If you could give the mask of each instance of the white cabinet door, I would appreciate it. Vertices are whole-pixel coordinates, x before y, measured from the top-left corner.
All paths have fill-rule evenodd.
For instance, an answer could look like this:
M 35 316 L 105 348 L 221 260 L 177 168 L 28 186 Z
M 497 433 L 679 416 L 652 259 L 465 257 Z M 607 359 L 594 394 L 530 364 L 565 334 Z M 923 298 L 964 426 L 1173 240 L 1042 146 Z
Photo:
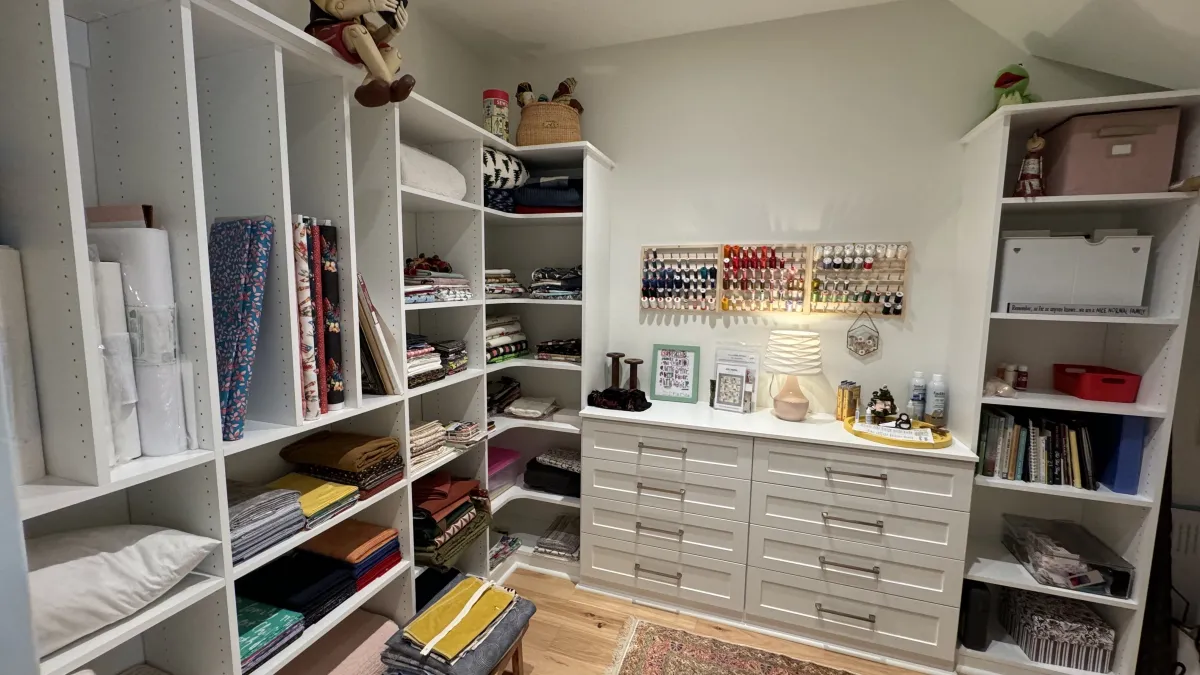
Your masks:
M 581 531 L 616 539 L 738 563 L 746 563 L 748 524 L 625 502 L 585 496 L 582 501 L 581 520 Z
M 787 631 L 798 632 L 809 629 L 835 634 L 864 645 L 868 651 L 875 646 L 917 653 L 928 659 L 952 660 L 955 652 L 958 614 L 957 608 L 859 589 L 774 571 L 750 567 L 747 572 L 746 613 L 749 618 L 756 617 L 787 626 Z
M 760 440 L 755 443 L 753 480 L 778 484 L 961 511 L 969 511 L 974 466 L 967 463 L 937 459 L 935 450 L 927 460 L 884 453 L 810 444 Z
M 748 437 L 690 431 L 681 431 L 660 427 L 620 423 L 585 421 L 584 426 L 582 452 L 583 456 L 688 472 L 745 479 L 750 479 L 753 457 L 753 440 Z
M 750 494 L 750 480 L 728 478 L 584 457 L 582 464 L 582 493 L 587 496 L 616 500 L 665 509 L 743 522 L 748 521 Z
M 771 527 L 868 543 L 886 547 L 960 560 L 964 559 L 970 513 L 947 510 L 881 500 L 846 496 L 832 493 L 764 483 L 755 481 L 751 502 L 751 523 Z
M 905 597 L 957 607 L 961 600 L 963 562 L 949 559 L 829 537 L 751 525 L 749 537 L 750 550 L 747 565 Z
M 711 606 L 719 609 L 741 612 L 744 608 L 746 569 L 744 565 L 651 547 L 589 534 L 585 534 L 581 539 L 581 577 L 594 580 L 604 585 L 617 585 L 632 590 L 634 595 L 648 594 L 664 599 Z

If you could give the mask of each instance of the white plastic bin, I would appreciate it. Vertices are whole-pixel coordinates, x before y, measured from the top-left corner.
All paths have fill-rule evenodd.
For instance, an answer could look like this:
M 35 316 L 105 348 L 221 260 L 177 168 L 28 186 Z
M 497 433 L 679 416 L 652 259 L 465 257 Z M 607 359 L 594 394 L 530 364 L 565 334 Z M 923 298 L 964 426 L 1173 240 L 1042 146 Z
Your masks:
M 1060 237 L 1002 237 L 999 260 L 1000 272 L 994 312 L 1007 312 L 1011 303 L 1034 303 L 1080 305 L 1142 306 L 1150 252 L 1153 236 L 1108 236 L 1093 242 L 1082 236 Z

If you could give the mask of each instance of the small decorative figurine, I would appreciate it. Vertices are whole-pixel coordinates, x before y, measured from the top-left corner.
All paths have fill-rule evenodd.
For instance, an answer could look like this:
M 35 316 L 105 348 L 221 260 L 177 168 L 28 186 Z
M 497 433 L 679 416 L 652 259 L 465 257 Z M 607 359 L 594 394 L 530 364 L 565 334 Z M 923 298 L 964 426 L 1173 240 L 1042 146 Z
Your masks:
M 1014 192 L 1015 197 L 1031 198 L 1044 196 L 1044 166 L 1043 155 L 1046 145 L 1045 139 L 1035 132 L 1026 143 L 1027 152 L 1022 162 L 1018 180 Z
M 888 416 L 896 414 L 897 410 L 894 398 L 886 385 L 873 393 L 869 405 L 869 411 L 873 424 L 882 424 Z
M 999 71 L 993 89 L 995 104 L 995 110 L 1008 105 L 1016 105 L 1035 102 L 1037 97 L 1027 92 L 1030 78 L 1028 71 L 1020 64 L 1012 64 Z
M 896 421 L 896 428 L 906 430 L 911 430 L 913 426 L 911 418 L 907 413 L 900 413 Z
M 310 21 L 304 31 L 331 47 L 344 61 L 366 67 L 367 74 L 363 82 L 355 91 L 355 99 L 365 107 L 380 107 L 391 102 L 401 102 L 408 98 L 415 86 L 415 80 L 411 74 L 396 78 L 403 59 L 398 51 L 388 43 L 406 27 L 408 21 L 407 0 L 310 0 Z M 384 24 L 376 26 L 366 18 L 370 14 L 377 14 Z

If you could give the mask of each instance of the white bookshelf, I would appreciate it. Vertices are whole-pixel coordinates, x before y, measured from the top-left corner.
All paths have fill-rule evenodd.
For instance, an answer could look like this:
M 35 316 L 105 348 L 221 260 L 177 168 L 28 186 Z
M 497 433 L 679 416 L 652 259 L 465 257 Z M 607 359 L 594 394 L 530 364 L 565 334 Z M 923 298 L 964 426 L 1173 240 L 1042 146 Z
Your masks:
M 1096 610 L 1118 632 L 1112 672 L 1122 675 L 1134 674 L 1160 508 L 1163 484 L 1200 237 L 1200 209 L 1194 194 L 1166 193 L 1027 198 L 1010 198 L 1026 139 L 1034 130 L 1047 128 L 1074 115 L 1165 106 L 1184 107 L 1176 172 L 1185 176 L 1200 173 L 1200 90 L 1008 106 L 990 116 L 961 140 L 964 153 L 962 196 L 957 232 L 956 297 L 951 339 L 956 348 L 950 355 L 950 430 L 977 450 L 981 406 L 1005 406 L 1011 410 L 1036 409 L 1145 418 L 1146 432 L 1137 493 L 1120 495 L 1104 487 L 1094 491 L 977 476 L 973 485 L 969 551 L 963 577 L 999 587 L 1013 588 L 1082 600 Z M 1054 316 L 1005 313 L 996 309 L 993 298 L 1001 232 L 1008 229 L 1089 230 L 1095 227 L 1131 227 L 1154 237 L 1145 298 L 1147 317 Z M 1120 599 L 1040 585 L 1000 543 L 1003 513 L 1069 520 L 1080 523 L 1135 567 L 1131 598 Z M 1053 363 L 1085 363 L 1140 373 L 1143 377 L 1137 400 L 1128 404 L 1088 401 L 1052 390 Z M 1031 662 L 994 620 L 989 646 L 981 651 L 959 648 L 957 669 L 965 675 L 1071 675 L 1079 671 Z M 981 396 L 984 380 L 998 362 L 1027 364 L 1030 369 L 1030 389 L 1011 398 Z
M 453 452 L 311 531 L 304 531 L 241 564 L 232 564 L 225 480 L 268 481 L 291 470 L 277 453 L 291 442 L 326 429 L 396 436 L 407 449 L 407 429 L 416 419 L 487 421 L 484 322 L 485 224 L 519 237 L 527 226 L 569 235 L 572 264 L 585 264 L 585 299 L 607 289 L 607 207 L 603 199 L 613 162 L 588 143 L 516 148 L 416 93 L 403 104 L 363 110 L 351 98 L 362 73 L 294 25 L 247 0 L 36 0 L 0 30 L 21 61 L 0 76 L 8 94 L 30 105 L 1 111 L 0 156 L 21 161 L 0 160 L 0 242 L 22 251 L 48 476 L 25 486 L 0 471 L 0 540 L 13 569 L 24 565 L 22 538 L 91 526 L 130 523 L 162 525 L 217 539 L 223 544 L 167 595 L 130 617 L 39 660 L 29 633 L 14 630 L 0 639 L 6 662 L 15 672 L 65 675 L 93 665 L 105 675 L 149 659 L 176 675 L 239 675 L 235 599 L 238 580 L 347 518 L 398 528 L 404 561 L 345 602 L 255 672 L 276 673 L 360 606 L 404 624 L 415 614 L 411 482 L 440 468 L 487 482 L 487 441 Z M 93 446 L 98 419 L 107 414 L 100 397 L 103 363 L 87 345 L 98 343 L 87 260 L 84 208 L 99 203 L 153 203 L 157 224 L 169 234 L 181 349 L 193 371 L 198 449 L 166 457 L 145 457 L 111 469 Z M 222 442 L 208 258 L 208 226 L 215 218 L 268 214 L 276 225 L 244 438 Z M 346 407 L 307 422 L 302 419 L 291 219 L 296 212 L 332 221 L 338 227 Z M 381 397 L 361 391 L 356 275 L 365 277 L 377 308 L 398 340 L 407 331 L 468 343 L 469 369 L 428 385 Z M 480 153 L 486 144 L 517 155 L 534 168 L 580 170 L 586 179 L 586 210 L 570 216 L 515 216 L 484 209 Z M 403 304 L 403 259 L 421 252 L 439 255 L 471 281 L 473 301 L 407 306 Z M 457 201 L 400 185 L 398 143 L 412 144 L 456 166 L 467 179 L 468 193 Z M 583 366 L 521 362 L 507 374 L 532 371 L 567 391 L 562 404 L 576 411 L 602 371 L 603 344 L 587 344 Z M 604 305 L 584 302 L 523 304 L 548 328 L 574 326 L 573 338 L 604 321 Z M 495 431 L 577 438 L 579 424 L 545 421 L 503 421 Z M 465 572 L 487 575 L 489 536 L 481 536 L 456 563 Z M 29 606 L 24 577 L 0 585 L 0 602 L 11 609 Z M 556 503 L 554 496 L 521 489 L 497 503 Z M 87 75 L 72 81 L 72 62 Z

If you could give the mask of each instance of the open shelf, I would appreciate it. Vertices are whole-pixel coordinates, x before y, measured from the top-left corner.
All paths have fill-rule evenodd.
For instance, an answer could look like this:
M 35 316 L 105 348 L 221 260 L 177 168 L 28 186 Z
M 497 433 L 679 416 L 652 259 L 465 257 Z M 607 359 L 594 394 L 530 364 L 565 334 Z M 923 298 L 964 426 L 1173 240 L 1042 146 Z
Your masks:
M 989 646 L 983 651 L 973 650 L 960 645 L 958 649 L 959 661 L 959 672 L 974 675 L 981 669 L 993 673 L 996 669 L 989 664 L 997 664 L 1019 668 L 1024 672 L 1038 673 L 1042 675 L 1098 675 L 1094 672 L 1041 663 L 1031 660 L 993 615 L 989 621 Z
M 412 470 L 409 479 L 409 483 L 414 482 L 421 478 L 434 472 L 449 463 L 475 449 L 482 446 L 482 440 L 470 446 L 457 449 L 427 464 L 422 465 Z
M 311 530 L 303 530 L 283 541 L 238 564 L 233 566 L 233 579 L 239 579 L 293 550 L 302 544 L 402 490 L 408 486 L 410 479 L 404 479 L 366 500 L 360 500 L 350 507 Z
M 993 312 L 990 318 L 994 320 L 1037 321 L 1086 323 L 1109 324 L 1150 325 L 1178 325 L 1183 321 L 1178 317 L 1156 317 L 1152 316 L 1138 317 L 1071 315 L 1037 314 L 1029 314 L 998 312 Z
M 277 653 L 253 671 L 257 675 L 272 675 L 278 672 L 318 640 L 325 635 L 387 586 L 399 578 L 413 565 L 408 559 L 402 561 L 349 598 L 316 623 L 305 629 L 301 636 Z
M 523 487 L 524 476 L 520 475 L 514 485 L 504 490 L 499 496 L 493 497 L 492 502 L 493 513 L 498 511 L 510 502 L 523 499 L 579 508 L 581 503 L 580 498 L 554 494 Z
M 71 673 L 120 644 L 151 629 L 224 587 L 224 579 L 197 573 L 190 573 L 164 595 L 137 612 L 54 652 L 41 660 L 40 675 L 64 675 Z
M 540 360 L 533 356 L 525 356 L 493 364 L 487 364 L 486 368 L 487 372 L 492 373 L 497 372 L 516 367 L 522 367 L 569 371 L 582 372 L 582 364 L 548 360 Z
M 1190 201 L 1196 198 L 1196 193 L 1163 192 L 1159 193 L 1115 194 L 1071 196 L 1050 196 L 1028 199 L 1020 197 L 1010 197 L 1002 199 L 1002 211 L 1006 213 L 1030 213 L 1109 210 L 1116 209 L 1143 208 Z
M 1146 406 L 1135 403 L 1117 403 L 1098 401 L 1092 401 L 1052 391 L 1039 391 L 1029 390 L 1021 392 L 1014 398 L 991 396 L 982 397 L 982 403 L 988 405 L 1039 408 L 1053 410 L 1163 418 L 1170 414 L 1170 410 L 1156 406 Z
M 459 200 L 452 199 L 444 196 L 407 186 L 401 186 L 401 211 L 408 213 L 478 212 L 482 207 Z
M 414 397 L 440 390 L 446 387 L 478 377 L 484 374 L 484 370 L 479 368 L 467 368 L 465 370 L 446 377 L 440 380 L 408 390 L 408 396 Z
M 1127 609 L 1136 609 L 1138 605 L 1137 599 L 1123 599 L 1040 584 L 1003 545 L 999 540 L 969 540 L 966 557 L 964 578 L 990 584 L 1036 592 L 1092 603 Z
M 507 576 L 517 565 L 535 568 L 541 571 L 547 571 L 578 580 L 580 572 L 580 563 L 534 553 L 535 547 L 540 535 L 520 532 L 514 532 L 510 535 L 521 539 L 522 545 L 498 566 L 495 570 L 491 570 L 488 575 L 492 581 L 499 581 Z M 494 535 L 494 530 L 490 537 L 499 542 L 499 537 Z
M 1117 493 L 1102 485 L 1096 490 L 1088 490 L 1062 485 L 1052 485 L 1004 479 L 996 477 L 977 475 L 975 479 L 975 485 L 993 488 L 1052 495 L 1084 500 L 1121 504 L 1144 507 L 1148 508 L 1153 505 L 1153 499 L 1142 495 Z
M 522 304 L 541 305 L 554 305 L 577 306 L 583 306 L 583 300 L 547 300 L 522 297 L 520 298 L 489 298 L 484 301 L 486 305 Z
M 405 311 L 415 311 L 454 308 L 473 307 L 477 307 L 483 304 L 482 300 L 478 299 L 470 299 L 472 300 L 425 303 L 405 303 L 404 308 Z
M 496 415 L 488 418 L 495 423 L 495 427 L 488 434 L 489 440 L 511 429 L 527 428 L 544 430 L 577 435 L 581 433 L 581 424 L 578 410 L 568 410 L 564 409 L 553 414 L 550 419 L 530 420 L 502 415 Z
M 321 429 L 336 422 L 346 420 L 377 409 L 404 401 L 404 395 L 377 396 L 373 395 L 363 395 L 361 406 L 327 413 L 312 421 L 303 423 L 299 426 L 274 424 L 249 420 L 245 422 L 244 436 L 240 440 L 223 442 L 223 454 L 227 456 L 255 448 L 271 442 L 289 439 L 304 433 Z
M 526 226 L 530 225 L 545 226 L 580 226 L 582 222 L 582 213 L 548 214 L 521 214 L 504 212 L 489 208 L 484 208 L 485 220 L 485 225 L 508 226 Z

